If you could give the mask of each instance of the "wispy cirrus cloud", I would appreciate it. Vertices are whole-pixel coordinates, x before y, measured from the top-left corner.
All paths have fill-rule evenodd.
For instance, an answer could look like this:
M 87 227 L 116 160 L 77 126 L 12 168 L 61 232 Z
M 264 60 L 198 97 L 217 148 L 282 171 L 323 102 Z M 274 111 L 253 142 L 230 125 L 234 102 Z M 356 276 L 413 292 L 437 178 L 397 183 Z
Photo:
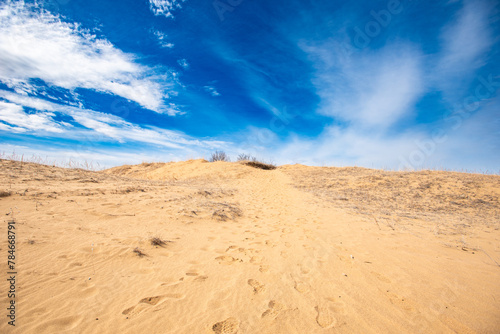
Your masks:
M 383 130 L 391 126 L 404 117 L 410 115 L 418 98 L 424 93 L 423 70 L 420 51 L 412 46 L 400 44 L 387 46 L 381 50 L 354 53 L 346 58 L 329 40 L 324 43 L 317 45 L 302 45 L 303 49 L 308 53 L 316 72 L 312 80 L 321 99 L 319 113 L 343 121 L 349 122 L 350 126 L 363 127 L 375 127 Z
M 465 87 L 464 82 L 470 81 L 476 70 L 488 63 L 487 54 L 494 42 L 493 38 L 493 34 L 490 23 L 490 13 L 494 12 L 490 1 L 464 1 L 463 6 L 456 14 L 452 21 L 445 25 L 442 30 L 440 36 L 441 48 L 440 52 L 437 56 L 437 64 L 432 77 L 438 88 L 444 92 L 449 99 L 461 87 Z
M 81 88 L 120 96 L 137 103 L 145 108 L 158 112 L 164 112 L 164 104 L 175 84 L 175 78 L 169 74 L 158 74 L 154 69 L 140 64 L 134 55 L 124 53 L 105 39 L 100 39 L 83 29 L 76 23 L 66 23 L 56 16 L 33 8 L 21 2 L 0 5 L 0 81 L 19 92 L 32 93 L 37 89 L 30 82 L 34 79 L 41 79 L 47 84 L 70 90 Z

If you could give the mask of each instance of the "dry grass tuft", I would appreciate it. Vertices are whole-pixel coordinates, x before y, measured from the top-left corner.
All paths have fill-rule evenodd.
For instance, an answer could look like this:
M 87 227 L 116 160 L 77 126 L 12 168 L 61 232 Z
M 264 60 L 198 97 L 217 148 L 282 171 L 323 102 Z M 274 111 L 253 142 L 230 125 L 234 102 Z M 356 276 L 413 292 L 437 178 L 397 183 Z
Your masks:
M 148 255 L 142 251 L 142 250 L 137 247 L 136 247 L 133 252 L 136 253 L 139 257 L 143 257 Z
M 11 196 L 11 192 L 5 191 L 0 191 L 0 198 L 3 197 L 7 197 Z
M 239 217 L 242 216 L 242 210 L 235 206 L 227 204 L 219 203 L 220 208 L 214 211 L 211 217 L 217 220 L 220 221 L 234 220 Z
M 156 246 L 162 247 L 166 246 L 168 242 L 172 242 L 173 241 L 164 240 L 158 237 L 152 237 L 150 240 L 151 245 Z

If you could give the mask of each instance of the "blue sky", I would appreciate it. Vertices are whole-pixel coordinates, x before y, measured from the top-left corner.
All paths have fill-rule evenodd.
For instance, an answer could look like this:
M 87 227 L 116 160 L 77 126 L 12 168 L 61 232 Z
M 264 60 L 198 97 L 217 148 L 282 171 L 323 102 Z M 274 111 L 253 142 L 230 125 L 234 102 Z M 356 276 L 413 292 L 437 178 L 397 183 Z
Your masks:
M 389 0 L 383 1 L 285 0 L 131 0 L 113 1 L 42 0 L 38 1 L 5 1 L 0 4 L 0 152 L 35 155 L 58 161 L 94 161 L 102 166 L 208 157 L 214 150 L 224 150 L 234 158 L 240 153 L 248 153 L 279 164 L 300 163 L 312 165 L 353 166 L 399 169 L 440 168 L 497 172 L 500 168 L 500 58 L 499 51 L 500 7 L 498 1 L 431 1 Z

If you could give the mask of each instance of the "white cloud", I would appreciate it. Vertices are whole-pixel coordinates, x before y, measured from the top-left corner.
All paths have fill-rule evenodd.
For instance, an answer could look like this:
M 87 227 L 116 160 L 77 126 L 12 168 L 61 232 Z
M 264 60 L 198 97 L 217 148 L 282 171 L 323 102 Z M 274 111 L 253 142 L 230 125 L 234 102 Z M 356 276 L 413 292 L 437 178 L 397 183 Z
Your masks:
M 53 132 L 52 136 L 64 138 L 82 140 L 86 138 L 89 143 L 96 141 L 116 141 L 122 143 L 136 142 L 174 149 L 196 148 L 200 150 L 223 146 L 225 142 L 213 140 L 197 140 L 180 132 L 152 127 L 142 127 L 126 121 L 122 118 L 117 116 L 86 109 L 57 104 L 40 99 L 0 90 L 0 97 L 8 102 L 0 102 L 0 110 L 3 106 L 4 112 L 0 111 L 0 119 L 10 124 L 16 128 L 32 131 L 34 134 L 38 135 L 45 131 Z M 75 128 L 67 129 L 71 126 L 63 122 L 57 123 L 52 120 L 55 111 L 71 117 L 75 123 L 79 124 L 87 129 Z M 30 116 L 24 112 L 22 107 L 36 108 L 39 112 Z M 5 130 L 11 130 L 4 127 Z
M 177 61 L 180 66 L 184 69 L 185 69 L 185 70 L 189 68 L 190 66 L 186 59 L 180 59 Z
M 173 16 L 172 12 L 178 9 L 182 8 L 181 3 L 182 3 L 186 0 L 149 0 L 150 6 L 151 11 L 156 15 L 164 15 L 164 16 L 173 18 Z
M 479 1 L 464 1 L 464 6 L 457 14 L 454 20 L 445 26 L 441 33 L 441 42 L 442 50 L 438 55 L 437 66 L 433 71 L 431 76 L 440 90 L 444 91 L 447 98 L 452 98 L 459 88 L 464 86 L 464 80 L 471 80 L 475 70 L 485 65 L 487 60 L 486 55 L 493 43 L 492 33 L 489 24 L 489 13 L 492 11 L 487 2 Z
M 215 87 L 211 86 L 204 86 L 205 91 L 209 93 L 211 95 L 215 97 L 217 97 L 221 95 L 216 89 Z
M 164 48 L 173 48 L 174 46 L 174 44 L 170 42 L 167 41 L 167 35 L 155 29 L 154 34 L 156 37 L 160 46 Z
M 445 27 L 441 35 L 443 50 L 440 65 L 444 70 L 451 71 L 460 72 L 464 70 L 473 70 L 484 63 L 481 57 L 488 50 L 492 43 L 491 37 L 491 33 L 488 26 L 488 8 L 480 1 L 466 1 L 464 6 L 458 14 L 455 20 Z
M 77 88 L 84 88 L 117 95 L 136 102 L 146 108 L 159 112 L 163 111 L 164 101 L 175 82 L 174 78 L 166 75 L 154 76 L 154 70 L 137 63 L 134 56 L 123 52 L 112 45 L 109 41 L 97 38 L 75 24 L 63 22 L 57 17 L 46 12 L 41 13 L 20 2 L 16 5 L 4 5 L 0 7 L 0 80 L 17 91 L 31 93 L 30 79 L 38 78 L 50 85 L 58 86 L 70 90 Z
M 49 112 L 28 114 L 23 109 L 23 107 L 17 104 L 0 101 L 0 121 L 2 121 L 10 124 L 10 126 L 3 124 L 1 129 L 14 132 L 24 132 L 31 131 L 61 133 L 63 132 L 62 126 L 53 120 L 52 118 L 54 114 Z
M 324 115 L 349 122 L 353 125 L 361 127 L 373 127 L 384 130 L 403 118 L 410 115 L 417 100 L 424 92 L 424 87 L 420 60 L 421 56 L 419 51 L 405 45 L 399 45 L 389 46 L 380 51 L 374 52 L 365 51 L 353 54 L 347 59 L 331 41 L 318 46 L 302 46 L 309 55 L 317 71 L 313 81 L 321 100 L 319 112 Z

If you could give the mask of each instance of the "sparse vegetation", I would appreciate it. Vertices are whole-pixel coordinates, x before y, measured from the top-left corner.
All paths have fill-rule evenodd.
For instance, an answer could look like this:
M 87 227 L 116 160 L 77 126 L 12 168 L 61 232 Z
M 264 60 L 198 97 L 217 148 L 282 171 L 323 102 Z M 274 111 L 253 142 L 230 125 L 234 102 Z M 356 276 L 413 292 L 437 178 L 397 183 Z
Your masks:
M 142 251 L 142 250 L 137 247 L 132 251 L 135 253 L 140 257 L 143 257 L 148 255 Z
M 0 191 L 0 198 L 4 197 L 8 197 L 11 196 L 11 192 L 7 191 Z
M 261 169 L 266 170 L 271 170 L 276 169 L 276 165 L 275 165 L 271 163 L 265 163 L 261 161 L 260 161 L 255 157 L 248 154 L 243 154 L 243 153 L 238 156 L 237 160 L 241 163 L 252 167 Z
M 235 220 L 237 218 L 241 216 L 242 216 L 242 210 L 237 207 L 233 205 L 222 203 L 218 203 L 219 209 L 217 209 L 213 212 L 212 217 L 213 218 L 219 221 Z
M 239 154 L 237 158 L 237 161 L 252 161 L 256 162 L 257 160 L 257 158 L 247 154 L 242 154 L 244 153 L 240 154 Z
M 172 241 L 170 241 L 164 240 L 158 237 L 152 237 L 150 240 L 151 245 L 156 246 L 162 247 L 166 246 L 167 243 Z
M 379 229 L 386 227 L 391 230 L 406 229 L 420 219 L 437 224 L 434 230 L 434 234 L 460 235 L 466 233 L 470 226 L 469 222 L 478 220 L 497 226 L 500 215 L 497 189 L 500 184 L 499 177 L 475 174 L 463 174 L 448 172 L 423 171 L 419 172 L 394 172 L 348 167 L 346 168 L 309 168 L 305 170 L 286 169 L 285 172 L 294 179 L 296 187 L 306 190 L 328 201 L 334 206 L 371 217 Z
M 276 165 L 257 161 L 247 161 L 242 163 L 245 164 L 245 165 L 265 170 L 273 170 L 277 168 Z
M 12 154 L 8 154 L 5 152 L 0 152 L 0 159 L 3 160 L 17 161 L 21 163 L 20 168 L 21 170 L 25 163 L 32 163 L 55 167 L 67 168 L 72 169 L 81 169 L 89 171 L 98 171 L 104 168 L 97 162 L 85 160 L 76 161 L 72 159 L 60 161 L 52 159 L 47 156 L 44 157 L 33 154 L 31 157 L 27 157 L 23 154 L 21 155 L 14 152 Z
M 223 151 L 214 151 L 216 152 L 212 153 L 210 160 L 210 162 L 222 161 L 229 162 L 231 161 L 230 157 Z

